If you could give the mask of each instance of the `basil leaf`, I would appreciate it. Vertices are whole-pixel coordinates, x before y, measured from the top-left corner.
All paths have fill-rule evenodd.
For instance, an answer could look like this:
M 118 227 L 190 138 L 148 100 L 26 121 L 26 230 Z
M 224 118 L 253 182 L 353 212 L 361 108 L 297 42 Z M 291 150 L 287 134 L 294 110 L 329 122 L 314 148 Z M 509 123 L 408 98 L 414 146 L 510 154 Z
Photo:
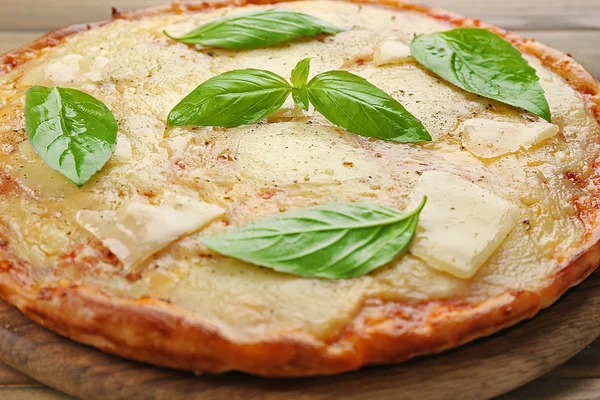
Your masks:
M 304 110 L 308 110 L 309 104 L 308 93 L 305 86 L 307 82 L 308 76 L 310 69 L 310 62 L 312 58 L 310 57 L 304 59 L 297 63 L 297 64 L 292 71 L 291 76 L 291 81 L 294 87 L 292 90 L 292 96 L 295 104 Z
M 298 88 L 302 86 L 306 85 L 308 77 L 310 70 L 310 62 L 313 57 L 308 57 L 310 58 L 305 58 L 298 62 L 292 71 L 291 76 L 291 81 L 294 87 Z
M 412 56 L 422 65 L 442 78 L 467 91 L 511 105 L 521 108 L 539 116 L 550 122 L 551 118 L 549 106 L 534 68 L 529 65 L 522 55 L 513 45 L 496 34 L 485 29 L 473 28 L 457 28 L 449 31 L 417 36 L 412 43 Z
M 61 173 L 80 187 L 102 168 L 112 155 L 115 149 L 118 126 L 113 114 L 103 103 L 91 96 L 78 90 L 55 87 L 51 88 L 39 86 L 33 86 L 26 92 L 25 109 L 26 130 L 31 147 L 51 168 Z
M 411 114 L 398 102 L 383 91 L 373 85 L 363 78 L 345 71 L 329 71 L 315 76 L 306 86 L 309 100 L 320 113 L 331 122 L 351 132 L 364 136 L 399 142 L 413 142 L 430 141 L 431 137 L 420 121 Z
M 278 271 L 306 277 L 316 277 L 334 279 L 360 276 L 390 262 L 409 246 L 415 234 L 419 214 L 425 204 L 424 200 L 416 210 L 404 213 L 392 208 L 368 204 L 348 203 L 332 203 L 267 217 L 249 225 L 230 229 L 219 235 L 201 239 L 208 248 L 221 254 Z
M 263 119 L 282 106 L 292 89 L 285 79 L 274 73 L 267 71 L 255 69 L 232 70 L 209 79 L 196 88 L 171 110 L 168 116 L 168 126 L 212 126 L 233 127 L 245 124 L 254 123 Z
M 308 91 L 307 90 L 306 86 L 303 86 L 299 88 L 293 88 L 292 91 L 292 96 L 295 104 L 301 108 L 306 111 L 308 111 L 309 107 Z
M 216 47 L 232 49 L 242 49 L 264 47 L 302 37 L 313 36 L 324 33 L 334 34 L 345 30 L 309 15 L 286 10 L 273 9 L 246 14 L 220 18 L 199 27 L 180 37 L 174 37 L 164 32 L 169 38 L 188 44 L 198 44 L 209 47 Z

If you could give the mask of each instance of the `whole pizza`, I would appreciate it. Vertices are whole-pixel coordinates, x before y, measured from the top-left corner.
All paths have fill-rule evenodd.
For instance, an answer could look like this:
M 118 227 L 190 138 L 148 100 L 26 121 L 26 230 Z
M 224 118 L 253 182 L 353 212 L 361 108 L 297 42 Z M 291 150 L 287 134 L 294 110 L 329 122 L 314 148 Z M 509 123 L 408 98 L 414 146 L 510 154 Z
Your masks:
M 217 0 L 114 14 L 111 22 L 64 27 L 0 58 L 0 295 L 34 321 L 64 336 L 114 354 L 163 366 L 214 373 L 236 370 L 264 376 L 303 376 L 342 373 L 369 364 L 392 363 L 454 347 L 530 318 L 589 275 L 600 262 L 599 227 L 600 84 L 568 55 L 476 20 L 398 0 L 259 2 Z

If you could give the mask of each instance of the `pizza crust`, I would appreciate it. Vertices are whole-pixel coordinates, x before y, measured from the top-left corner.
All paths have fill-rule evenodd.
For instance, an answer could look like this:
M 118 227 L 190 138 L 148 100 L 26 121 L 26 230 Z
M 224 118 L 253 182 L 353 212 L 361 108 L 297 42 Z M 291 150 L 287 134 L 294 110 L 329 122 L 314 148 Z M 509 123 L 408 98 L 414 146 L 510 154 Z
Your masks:
M 283 334 L 268 341 L 250 342 L 235 342 L 194 318 L 192 314 L 155 299 L 118 299 L 100 291 L 69 284 L 57 287 L 38 287 L 28 272 L 27 268 L 11 251 L 9 243 L 0 243 L 0 294 L 4 300 L 16 306 L 31 319 L 52 330 L 79 342 L 89 344 L 111 353 L 158 365 L 203 372 L 221 372 L 239 370 L 263 376 L 303 376 L 333 374 L 356 369 L 364 365 L 398 362 L 412 357 L 441 351 L 492 333 L 535 315 L 539 310 L 550 305 L 569 288 L 579 283 L 595 270 L 600 261 L 600 244 L 597 229 L 589 232 L 578 254 L 562 261 L 554 276 L 539 293 L 522 290 L 508 292 L 476 304 L 436 300 L 407 304 L 397 301 L 367 300 L 343 330 L 334 336 L 319 340 L 301 332 Z M 493 30 L 511 41 L 520 49 L 540 59 L 544 65 L 564 78 L 585 98 L 596 118 L 600 123 L 600 87 L 597 81 L 570 57 L 536 42 L 452 13 L 397 1 L 360 1 L 420 12 L 459 26 L 478 26 Z M 0 57 L 0 74 L 37 57 L 38 52 L 57 44 L 65 37 L 105 24 L 77 25 L 53 32 L 24 47 Z M 194 3 L 155 8 L 116 15 L 116 18 L 132 19 L 155 14 L 201 10 L 230 5 L 245 5 L 249 2 Z M 585 215 L 594 205 L 583 203 L 576 204 L 579 215 Z M 10 190 L 10 181 L 3 181 L 2 190 Z M 597 221 L 584 218 L 592 226 L 597 226 Z

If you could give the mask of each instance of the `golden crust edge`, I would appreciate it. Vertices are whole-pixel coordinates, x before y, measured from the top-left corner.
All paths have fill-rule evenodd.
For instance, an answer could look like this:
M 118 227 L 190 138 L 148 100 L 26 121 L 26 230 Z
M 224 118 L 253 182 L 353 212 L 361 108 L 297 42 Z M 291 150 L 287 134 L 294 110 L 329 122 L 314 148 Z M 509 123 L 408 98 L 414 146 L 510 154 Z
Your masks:
M 490 334 L 535 315 L 539 310 L 552 304 L 569 288 L 581 282 L 595 270 L 600 262 L 600 242 L 594 237 L 589 240 L 579 253 L 559 268 L 540 292 L 510 291 L 477 304 L 462 304 L 455 301 L 431 301 L 410 305 L 399 302 L 368 300 L 340 334 L 326 340 L 320 340 L 298 333 L 285 334 L 255 343 L 237 343 L 227 339 L 216 330 L 160 301 L 151 299 L 139 300 L 114 299 L 100 292 L 77 286 L 37 288 L 30 279 L 25 266 L 9 256 L 5 248 L 0 253 L 0 297 L 17 307 L 32 320 L 64 336 L 121 356 L 158 365 L 201 372 L 217 373 L 238 370 L 264 376 L 284 377 L 334 374 L 357 369 L 364 365 L 394 363 L 418 356 L 442 351 Z M 567 55 L 537 42 L 486 24 L 450 12 L 395 0 L 351 0 L 360 3 L 376 4 L 419 12 L 461 26 L 475 26 L 493 30 L 522 50 L 536 56 L 547 67 L 566 79 L 584 98 L 600 124 L 600 84 L 580 65 Z M 0 57 L 0 75 L 36 57 L 42 49 L 56 45 L 64 38 L 105 24 L 106 22 L 70 26 L 50 33 L 29 44 Z M 210 2 L 196 2 L 113 14 L 114 18 L 134 19 L 149 15 L 192 10 L 205 10 L 231 5 L 276 3 L 278 0 L 218 0 Z

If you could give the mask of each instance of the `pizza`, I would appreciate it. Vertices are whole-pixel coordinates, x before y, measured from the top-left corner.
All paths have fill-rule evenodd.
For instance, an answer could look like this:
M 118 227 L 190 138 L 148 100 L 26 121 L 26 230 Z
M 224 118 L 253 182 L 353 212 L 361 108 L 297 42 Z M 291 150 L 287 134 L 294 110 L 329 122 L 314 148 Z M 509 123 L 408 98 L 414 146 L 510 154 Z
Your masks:
M 0 296 L 35 322 L 69 338 L 124 357 L 163 366 L 210 374 L 236 370 L 263 376 L 283 377 L 335 374 L 374 364 L 393 363 L 455 347 L 530 318 L 588 276 L 600 263 L 599 224 L 600 84 L 569 56 L 531 40 L 453 13 L 396 0 L 259 2 L 217 0 L 114 14 L 112 21 L 64 27 L 0 58 Z M 286 40 L 268 42 L 247 33 L 249 16 L 286 27 L 273 13 L 296 19 Z M 258 83 L 271 86 L 258 97 L 221 103 L 206 94 Z M 83 144 L 57 156 L 52 149 L 69 131 L 95 137 Z M 483 40 L 503 47 L 492 58 L 504 60 L 501 69 L 484 49 L 470 50 Z M 224 20 L 236 28 L 216 36 Z M 50 101 L 64 111 L 52 115 Z M 214 41 L 202 39 L 208 30 Z

